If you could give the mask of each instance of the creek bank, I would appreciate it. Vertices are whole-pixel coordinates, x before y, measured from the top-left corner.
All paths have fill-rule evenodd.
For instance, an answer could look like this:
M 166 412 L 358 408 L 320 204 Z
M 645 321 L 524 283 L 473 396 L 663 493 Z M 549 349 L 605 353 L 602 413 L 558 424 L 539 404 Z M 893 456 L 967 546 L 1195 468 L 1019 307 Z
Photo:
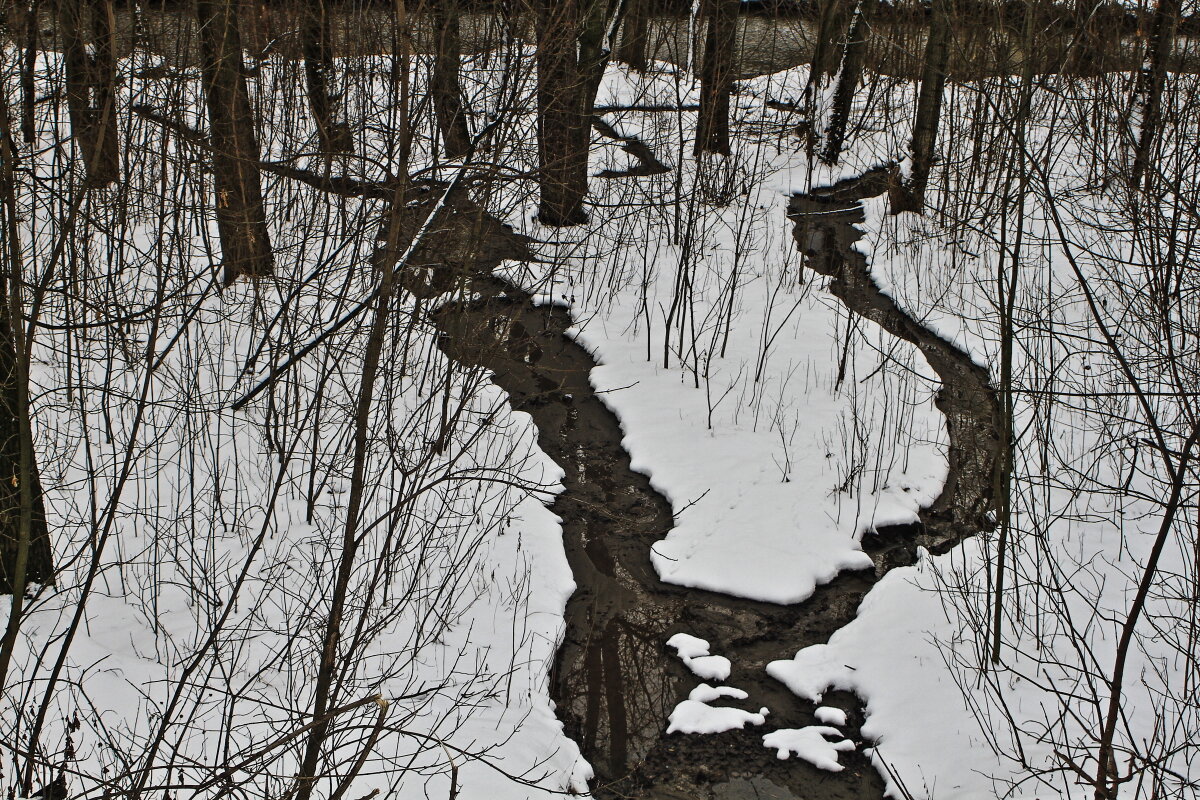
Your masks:
M 567 604 L 565 637 L 551 674 L 551 693 L 566 729 L 597 772 L 592 788 L 597 797 L 680 798 L 814 798 L 818 800 L 882 796 L 883 783 L 861 752 L 862 708 L 850 694 L 832 694 L 824 701 L 847 710 L 850 723 L 842 730 L 859 748 L 843 756 L 844 772 L 831 774 L 794 759 L 782 761 L 762 744 L 762 735 L 771 730 L 816 724 L 814 708 L 765 674 L 766 664 L 824 640 L 849 621 L 874 580 L 870 572 L 843 574 L 803 605 L 786 607 L 661 583 L 650 562 L 649 549 L 674 526 L 671 506 L 630 463 L 619 421 L 595 393 L 588 376 L 596 361 L 568 333 L 574 321 L 563 307 L 535 305 L 527 294 L 493 279 L 481 279 L 469 287 L 480 299 L 443 306 L 433 316 L 445 352 L 460 363 L 488 368 L 515 408 L 530 414 L 538 428 L 540 447 L 565 470 L 564 489 L 550 509 L 563 520 L 564 548 L 578 588 Z M 714 652 L 731 658 L 735 668 L 727 683 L 747 691 L 749 699 L 728 704 L 753 712 L 765 705 L 771 712 L 764 727 L 711 735 L 665 735 L 667 716 L 699 681 L 664 644 L 679 631 L 711 640 Z
M 564 547 L 577 587 L 565 610 L 566 632 L 551 673 L 551 694 L 566 730 L 596 771 L 592 787 L 595 797 L 658 800 L 842 799 L 883 797 L 884 782 L 862 753 L 863 706 L 851 693 L 830 692 L 823 702 L 848 712 L 843 732 L 857 750 L 841 754 L 842 773 L 825 772 L 797 759 L 781 760 L 761 742 L 764 732 L 817 724 L 813 707 L 766 674 L 766 664 L 821 642 L 852 621 L 863 598 L 882 573 L 915 560 L 917 545 L 941 553 L 977 530 L 991 506 L 990 483 L 995 402 L 985 374 L 962 353 L 909 318 L 871 283 L 865 259 L 853 250 L 864 192 L 886 188 L 886 176 L 870 173 L 859 182 L 819 190 L 791 203 L 796 237 L 813 269 L 833 277 L 830 290 L 852 309 L 919 347 L 946 384 L 937 399 L 950 431 L 950 481 L 919 524 L 882 529 L 863 542 L 877 569 L 842 573 L 800 605 L 780 606 L 662 583 L 650 563 L 650 548 L 674 526 L 671 504 L 630 463 L 620 422 L 593 390 L 588 375 L 597 362 L 569 333 L 574 321 L 564 307 L 536 304 L 530 295 L 490 274 L 501 254 L 524 253 L 527 241 L 466 203 L 457 205 L 476 231 L 487 230 L 482 257 L 464 258 L 450 270 L 421 265 L 421 287 L 431 293 L 445 285 L 438 273 L 460 285 L 462 299 L 443 305 L 431 314 L 443 352 L 463 366 L 489 369 L 493 381 L 508 393 L 513 408 L 530 414 L 537 428 L 540 447 L 564 469 L 564 489 L 550 508 L 562 520 Z M 665 734 L 667 716 L 699 682 L 665 644 L 678 631 L 709 639 L 713 652 L 730 658 L 735 668 L 727 683 L 748 692 L 748 700 L 726 703 L 752 712 L 765 705 L 771 712 L 763 726 L 710 735 Z
M 832 279 L 827 289 L 851 311 L 873 322 L 895 336 L 916 346 L 942 382 L 934 402 L 945 417 L 948 435 L 948 475 L 940 495 L 921 514 L 920 524 L 885 529 L 864 538 L 863 548 L 872 555 L 880 575 L 894 567 L 915 563 L 918 546 L 942 555 L 978 530 L 991 530 L 994 494 L 1000 461 L 1001 410 L 987 370 L 974 362 L 969 355 L 910 316 L 874 283 L 866 257 L 853 246 L 864 235 L 857 225 L 866 219 L 861 201 L 884 194 L 896 179 L 896 167 L 887 164 L 851 179 L 792 197 L 788 214 L 795 224 L 793 233 L 809 268 Z

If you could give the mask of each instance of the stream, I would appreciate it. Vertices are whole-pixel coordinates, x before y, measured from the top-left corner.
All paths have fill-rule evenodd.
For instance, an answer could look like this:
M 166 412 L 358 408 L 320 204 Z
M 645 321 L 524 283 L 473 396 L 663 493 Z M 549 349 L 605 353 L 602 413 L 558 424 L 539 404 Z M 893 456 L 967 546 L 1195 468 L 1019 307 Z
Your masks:
M 842 772 L 826 772 L 796 758 L 781 760 L 761 743 L 764 732 L 816 724 L 813 707 L 766 674 L 765 666 L 827 639 L 854 618 L 860 602 L 879 577 L 893 567 L 915 562 L 918 544 L 941 553 L 985 525 L 990 506 L 998 408 L 984 372 L 959 351 L 909 318 L 871 283 L 864 258 L 852 249 L 862 217 L 857 201 L 886 189 L 886 176 L 870 172 L 860 180 L 794 198 L 789 215 L 810 267 L 834 278 L 829 289 L 851 309 L 919 347 L 945 384 L 936 401 L 948 420 L 950 475 L 943 491 L 918 524 L 880 530 L 863 541 L 877 568 L 841 574 L 800 605 L 780 606 L 662 583 L 650 563 L 649 549 L 674 526 L 671 506 L 630 463 L 619 420 L 593 391 L 588 376 L 597 361 L 567 333 L 574 322 L 566 308 L 535 304 L 530 295 L 490 275 L 498 260 L 484 256 L 467 271 L 465 296 L 476 298 L 443 305 L 431 315 L 444 353 L 462 365 L 487 368 L 518 410 L 531 414 L 539 432 L 539 446 L 565 470 L 564 489 L 550 509 L 563 520 L 564 549 L 577 586 L 565 609 L 566 631 L 551 674 L 551 694 L 566 730 L 595 769 L 592 791 L 597 798 L 750 800 L 882 798 L 884 782 L 862 753 L 862 702 L 849 692 L 828 692 L 823 702 L 848 713 L 843 732 L 857 750 L 841 754 Z M 746 690 L 749 700 L 723 702 L 748 711 L 770 708 L 766 725 L 710 735 L 665 734 L 667 715 L 700 682 L 664 643 L 677 631 L 709 639 L 714 653 L 728 656 L 735 666 L 727 684 Z M 493 225 L 493 231 L 515 240 L 518 235 Z M 491 248 L 511 254 L 520 246 Z

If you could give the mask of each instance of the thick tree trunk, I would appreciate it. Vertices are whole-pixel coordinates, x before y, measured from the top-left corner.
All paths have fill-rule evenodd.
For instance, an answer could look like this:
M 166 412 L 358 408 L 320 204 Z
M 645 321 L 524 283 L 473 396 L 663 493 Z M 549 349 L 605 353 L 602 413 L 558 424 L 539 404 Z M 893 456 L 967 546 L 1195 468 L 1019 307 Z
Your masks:
M 119 178 L 119 154 L 115 99 L 116 63 L 113 36 L 115 24 L 111 0 L 59 0 L 58 13 L 64 52 L 67 101 L 73 136 L 84 161 L 86 180 L 90 186 L 105 186 Z
M 9 312 L 8 293 L 0 282 L 0 594 L 12 594 L 18 575 L 17 564 L 21 540 L 27 536 L 28 548 L 22 584 L 51 582 L 53 577 L 52 555 L 43 499 L 43 492 L 32 448 L 32 435 L 25 392 L 20 384 L 24 372 L 18 369 L 18 359 Z M 29 508 L 23 508 L 21 486 L 28 479 L 30 489 Z
M 1140 130 L 1136 144 L 1130 182 L 1133 187 L 1140 186 L 1145 178 L 1153 148 L 1161 127 L 1162 98 L 1170 55 L 1175 39 L 1181 8 L 1181 0 L 1158 0 L 1149 47 L 1144 67 L 1139 75 L 1136 97 L 1140 105 Z
M 839 38 L 847 23 L 847 0 L 824 0 L 818 4 L 818 16 L 816 34 L 810 72 L 810 83 L 823 82 L 825 77 L 832 75 L 837 66 L 839 49 Z
M 470 132 L 467 117 L 463 109 L 459 79 L 460 61 L 459 16 L 460 11 L 458 0 L 436 0 L 433 7 L 433 18 L 438 37 L 431 81 L 431 91 L 434 108 L 446 155 L 451 158 L 460 158 L 466 155 L 470 148 Z
M 609 31 L 614 22 L 614 15 L 619 9 L 619 0 L 586 0 L 580 21 L 578 55 L 578 70 L 580 78 L 580 94 L 579 101 L 583 122 L 579 129 L 578 156 L 577 169 L 586 171 L 587 152 L 590 144 L 591 120 L 594 114 L 595 100 L 611 55 L 608 43 L 610 32 L 615 34 L 615 28 Z
M 643 71 L 648 67 L 647 52 L 648 42 L 649 0 L 627 0 L 620 44 L 618 50 L 618 59 L 638 71 Z
M 258 166 L 259 154 L 242 63 L 242 49 L 232 0 L 195 0 L 199 25 L 202 78 L 210 123 L 218 230 L 221 242 L 225 283 L 230 284 L 240 276 L 262 277 L 273 274 L 273 257 L 266 225 Z
M 264 0 L 239 0 L 240 28 L 245 37 L 244 44 L 252 58 L 259 60 L 265 58 L 265 52 L 271 39 L 266 15 L 267 9 Z
M 694 152 L 697 156 L 705 152 L 726 155 L 730 154 L 729 127 L 730 93 L 733 85 L 733 58 L 736 45 L 737 21 L 740 0 L 704 0 L 707 23 L 703 63 L 701 73 L 700 105 Z
M 889 195 L 892 214 L 907 211 L 919 213 L 923 211 L 925 193 L 934 158 L 949 51 L 950 21 L 947 0 L 932 0 L 925 59 L 910 149 L 911 160 L 909 173 L 892 186 Z
M 540 204 L 538 217 L 545 225 L 560 226 L 582 224 L 588 220 L 583 205 L 587 190 L 586 148 L 580 153 L 585 121 L 582 111 L 583 79 L 579 67 L 577 44 L 581 13 L 580 0 L 535 0 L 537 39 L 537 83 Z
M 16 211 L 14 161 L 17 151 L 11 129 L 7 101 L 0 97 L 0 201 L 3 213 L 3 267 L 0 276 L 0 595 L 22 592 L 29 583 L 50 583 L 53 579 L 53 560 L 44 506 L 43 493 L 34 456 L 28 397 L 28 372 L 21 360 L 23 353 L 19 297 L 10 294 L 10 285 L 19 286 L 22 272 L 22 255 Z M 14 599 L 9 633 L 20 616 L 20 599 Z M 5 669 L 0 668 L 0 681 L 4 679 Z
M 836 164 L 843 146 L 853 101 L 861 76 L 866 50 L 867 26 L 865 21 L 867 0 L 859 0 L 855 9 L 845 43 L 828 124 L 819 156 L 822 161 L 828 164 Z
M 302 0 L 302 44 L 308 100 L 317 128 L 321 151 L 325 153 L 346 152 L 353 148 L 348 126 L 339 120 L 336 111 L 336 101 L 331 93 L 330 85 L 334 74 L 334 68 L 331 47 L 330 20 L 326 0 Z

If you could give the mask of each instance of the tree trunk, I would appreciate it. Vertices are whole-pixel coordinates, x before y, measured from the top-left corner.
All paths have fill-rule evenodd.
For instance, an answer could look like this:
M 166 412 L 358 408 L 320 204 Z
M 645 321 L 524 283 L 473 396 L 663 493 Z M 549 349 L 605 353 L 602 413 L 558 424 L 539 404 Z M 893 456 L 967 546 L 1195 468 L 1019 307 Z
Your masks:
M 20 79 L 22 92 L 21 123 L 22 137 L 25 143 L 32 143 L 36 140 L 35 113 L 36 94 L 34 70 L 35 70 L 38 42 L 38 17 L 36 0 L 30 0 L 29 5 L 24 7 L 24 49 Z
M 260 0 L 239 0 L 240 29 L 245 36 L 244 44 L 252 58 L 260 61 L 265 58 L 265 52 L 271 39 L 267 24 L 265 3 Z
M 585 122 L 582 111 L 583 83 L 576 50 L 580 19 L 579 0 L 535 0 L 537 39 L 537 82 L 540 203 L 538 217 L 543 224 L 558 226 L 581 224 L 588 220 L 583 205 L 587 190 L 586 147 L 580 159 L 579 147 Z
M 580 87 L 579 101 L 583 122 L 580 128 L 577 154 L 580 159 L 576 168 L 586 172 L 587 151 L 590 145 L 591 120 L 594 114 L 595 100 L 611 55 L 608 43 L 610 33 L 615 34 L 615 28 L 610 31 L 610 27 L 615 21 L 613 16 L 620 8 L 620 0 L 587 0 L 581 16 L 578 40 L 578 68 Z
M 891 214 L 907 211 L 922 213 L 924 204 L 924 196 L 934 158 L 949 51 L 950 25 L 948 0 L 932 0 L 925 59 L 910 150 L 911 161 L 909 174 L 893 185 L 889 192 Z
M 644 71 L 648 65 L 647 55 L 649 10 L 648 6 L 649 0 L 627 0 L 621 39 L 618 51 L 618 58 L 637 71 Z
M 837 65 L 838 48 L 838 38 L 846 24 L 846 0 L 825 0 L 819 4 L 817 29 L 812 58 L 809 81 L 810 85 L 820 85 L 825 77 L 832 75 Z
M 53 577 L 52 555 L 43 499 L 43 491 L 31 445 L 32 439 L 28 406 L 24 401 L 26 394 L 19 382 L 24 371 L 18 369 L 18 355 L 14 340 L 9 308 L 8 292 L 0 285 L 0 594 L 11 594 L 19 577 L 18 558 L 22 539 L 27 536 L 28 549 L 22 585 L 51 582 Z M 21 495 L 21 486 L 27 479 L 31 488 L 30 507 L 24 510 Z
M 353 147 L 348 126 L 337 119 L 336 102 L 330 91 L 331 80 L 334 74 L 334 67 L 331 49 L 330 22 L 326 0 L 302 0 L 302 44 L 308 100 L 317 128 L 321 151 L 328 154 L 350 151 Z
M 119 177 L 119 156 L 115 98 L 116 66 L 113 31 L 115 25 L 111 0 L 59 0 L 58 13 L 64 52 L 67 101 L 72 133 L 83 159 L 87 184 L 91 186 L 107 186 Z M 89 43 L 93 52 L 87 52 Z
M 730 93 L 733 83 L 733 59 L 736 43 L 739 0 L 706 0 L 705 9 L 708 20 L 701 77 L 700 104 L 694 152 L 697 156 L 705 152 L 730 155 L 729 128 Z
M 459 16 L 459 0 L 435 0 L 433 7 L 433 18 L 438 37 L 431 81 L 431 92 L 436 117 L 447 157 L 456 159 L 466 156 L 470 148 L 470 132 L 467 118 L 463 108 L 459 81 L 460 59 Z
M 199 26 L 202 78 L 210 123 L 218 230 L 221 242 L 225 284 L 231 283 L 240 276 L 261 277 L 273 274 L 273 258 L 267 230 L 258 166 L 259 155 L 242 62 L 242 49 L 232 0 L 195 0 Z
M 830 118 L 819 157 L 826 164 L 836 164 L 843 146 L 853 101 L 861 76 L 866 50 L 867 33 L 865 0 L 859 0 L 855 8 L 845 44 L 831 109 Z
M 1131 176 L 1131 186 L 1139 187 L 1146 175 L 1154 143 L 1160 132 L 1162 96 L 1166 81 L 1166 74 L 1181 10 L 1181 0 L 1158 0 L 1146 61 L 1139 75 L 1136 96 L 1141 105 L 1140 112 L 1140 131 L 1136 144 Z
M 27 366 L 22 360 L 24 353 L 19 296 L 12 295 L 10 287 L 20 287 L 22 268 L 22 253 L 19 237 L 13 168 L 17 150 L 12 134 L 7 101 L 0 97 L 0 184 L 5 246 L 0 256 L 4 261 L 0 284 L 0 594 L 16 594 L 3 649 L 11 655 L 11 636 L 19 622 L 22 592 L 29 583 L 50 583 L 53 579 L 53 559 L 45 513 L 43 495 L 34 455 L 28 398 Z M 0 686 L 6 674 L 6 666 L 0 669 Z

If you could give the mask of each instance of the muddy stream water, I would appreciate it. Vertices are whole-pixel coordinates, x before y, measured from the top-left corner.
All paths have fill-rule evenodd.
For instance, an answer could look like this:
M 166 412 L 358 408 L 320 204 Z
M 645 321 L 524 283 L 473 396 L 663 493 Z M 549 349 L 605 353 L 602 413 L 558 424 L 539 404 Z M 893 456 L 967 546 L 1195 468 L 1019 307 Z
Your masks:
M 566 308 L 535 304 L 529 295 L 495 278 L 477 273 L 465 295 L 474 299 L 442 306 L 433 316 L 444 352 L 461 364 L 488 368 L 515 408 L 530 414 L 538 427 L 540 447 L 565 470 L 564 489 L 550 509 L 563 520 L 563 542 L 577 588 L 566 608 L 566 632 L 551 675 L 551 693 L 566 731 L 595 769 L 592 791 L 601 798 L 764 800 L 882 797 L 884 782 L 862 753 L 862 703 L 853 694 L 832 691 L 823 702 L 848 712 L 843 732 L 858 748 L 841 756 L 844 772 L 825 772 L 797 759 L 781 760 L 761 743 L 764 732 L 816 724 L 814 709 L 764 672 L 769 661 L 791 658 L 800 648 L 823 642 L 852 620 L 864 595 L 887 569 L 914 561 L 918 544 L 942 552 L 980 528 L 990 504 L 990 471 L 994 462 L 997 405 L 984 372 L 957 350 L 906 316 L 870 282 L 864 258 L 853 250 L 858 199 L 884 190 L 884 178 L 870 173 L 861 180 L 793 199 L 791 212 L 797 240 L 813 269 L 834 276 L 830 289 L 852 309 L 919 347 L 944 383 L 937 402 L 947 416 L 950 439 L 950 477 L 942 494 L 917 525 L 881 530 L 863 541 L 877 569 L 843 573 L 801 605 L 781 606 L 661 583 L 649 560 L 650 547 L 673 527 L 672 507 L 630 463 L 620 422 L 593 390 L 588 376 L 597 361 L 567 333 L 573 322 Z M 747 701 L 721 701 L 751 711 L 768 707 L 767 725 L 712 735 L 665 734 L 667 715 L 702 680 L 691 674 L 664 643 L 677 631 L 709 639 L 713 652 L 730 658 L 735 668 L 727 683 L 749 693 Z

